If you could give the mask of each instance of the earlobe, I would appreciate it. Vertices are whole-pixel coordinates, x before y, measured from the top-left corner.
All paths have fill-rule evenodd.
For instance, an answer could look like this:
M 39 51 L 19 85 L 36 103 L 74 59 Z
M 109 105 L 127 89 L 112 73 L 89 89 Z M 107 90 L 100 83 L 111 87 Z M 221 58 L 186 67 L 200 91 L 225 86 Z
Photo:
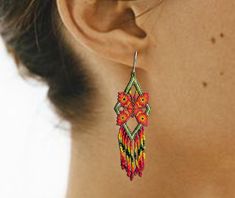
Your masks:
M 60 16 L 64 25 L 71 34 L 81 44 L 89 50 L 104 58 L 120 63 L 128 65 L 132 65 L 133 59 L 133 54 L 137 49 L 140 55 L 148 43 L 147 33 L 136 24 L 135 13 L 131 3 L 115 0 L 95 0 L 91 1 L 87 0 L 57 0 L 57 5 Z

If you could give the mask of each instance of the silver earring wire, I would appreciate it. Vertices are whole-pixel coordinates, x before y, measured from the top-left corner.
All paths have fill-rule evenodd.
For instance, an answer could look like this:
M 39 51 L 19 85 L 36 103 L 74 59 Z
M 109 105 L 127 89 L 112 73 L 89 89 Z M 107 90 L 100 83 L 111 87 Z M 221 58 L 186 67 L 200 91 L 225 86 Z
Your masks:
M 133 67 L 133 71 L 131 72 L 135 73 L 135 68 L 137 64 L 138 54 L 138 52 L 136 50 L 134 54 Z

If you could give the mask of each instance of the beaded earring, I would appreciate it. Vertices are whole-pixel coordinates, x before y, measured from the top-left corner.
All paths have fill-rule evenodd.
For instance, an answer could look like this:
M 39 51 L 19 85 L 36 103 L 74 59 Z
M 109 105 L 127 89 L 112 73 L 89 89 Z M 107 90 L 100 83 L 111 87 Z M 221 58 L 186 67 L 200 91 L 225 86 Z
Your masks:
M 135 50 L 134 56 L 133 67 L 130 80 L 126 87 L 124 91 L 118 93 L 117 102 L 114 108 L 117 115 L 116 124 L 120 126 L 118 134 L 118 142 L 120 153 L 120 160 L 121 168 L 125 170 L 127 175 L 132 182 L 134 175 L 138 175 L 141 177 L 144 169 L 145 161 L 145 134 L 144 127 L 148 125 L 148 117 L 150 113 L 151 109 L 148 103 L 149 101 L 149 94 L 146 92 L 142 92 L 141 88 L 138 81 L 137 81 L 135 69 L 137 62 L 137 58 L 138 54 Z M 135 118 L 137 122 L 137 125 L 132 132 L 127 123 L 130 118 Z M 135 88 L 134 94 L 132 93 L 132 89 L 133 85 Z

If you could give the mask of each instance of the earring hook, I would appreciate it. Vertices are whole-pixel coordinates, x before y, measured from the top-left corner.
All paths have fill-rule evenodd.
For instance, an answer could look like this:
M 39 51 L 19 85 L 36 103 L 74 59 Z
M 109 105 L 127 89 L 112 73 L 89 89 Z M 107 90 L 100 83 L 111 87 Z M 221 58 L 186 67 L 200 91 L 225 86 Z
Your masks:
M 131 72 L 135 73 L 135 68 L 137 64 L 138 54 L 138 52 L 136 50 L 134 54 L 133 67 L 133 71 Z

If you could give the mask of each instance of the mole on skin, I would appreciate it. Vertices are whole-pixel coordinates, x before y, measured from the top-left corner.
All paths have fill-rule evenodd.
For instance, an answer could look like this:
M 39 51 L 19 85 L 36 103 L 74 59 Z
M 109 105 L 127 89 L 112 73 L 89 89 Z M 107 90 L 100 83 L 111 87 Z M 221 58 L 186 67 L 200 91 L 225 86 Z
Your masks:
M 204 81 L 203 83 L 202 81 L 203 87 L 207 87 L 207 82 Z
M 220 37 L 223 38 L 224 36 L 224 34 L 222 33 L 220 33 Z
M 216 43 L 216 39 L 213 37 L 212 36 L 211 41 L 214 45 Z

